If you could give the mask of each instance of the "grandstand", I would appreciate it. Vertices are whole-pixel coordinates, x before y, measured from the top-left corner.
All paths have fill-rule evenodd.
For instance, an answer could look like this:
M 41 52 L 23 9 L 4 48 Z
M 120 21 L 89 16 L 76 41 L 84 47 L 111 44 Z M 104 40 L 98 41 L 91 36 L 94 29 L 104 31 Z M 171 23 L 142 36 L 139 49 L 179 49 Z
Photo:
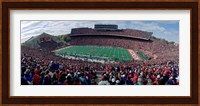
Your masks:
M 111 36 L 122 37 L 135 39 L 144 40 L 150 40 L 150 36 L 154 33 L 150 32 L 142 31 L 138 30 L 128 29 L 118 29 L 118 26 L 116 25 L 95 25 L 95 28 L 94 29 L 90 28 L 85 28 L 87 27 L 81 28 L 73 28 L 71 31 L 70 37 L 71 35 L 71 37 L 82 36 Z

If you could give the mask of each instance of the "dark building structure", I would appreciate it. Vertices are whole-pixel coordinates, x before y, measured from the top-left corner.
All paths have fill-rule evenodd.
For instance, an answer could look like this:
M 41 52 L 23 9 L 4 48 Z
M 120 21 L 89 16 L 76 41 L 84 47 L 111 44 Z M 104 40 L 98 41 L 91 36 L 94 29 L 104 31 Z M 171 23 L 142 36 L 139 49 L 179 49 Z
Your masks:
M 109 30 L 107 31 L 112 30 L 118 30 L 118 25 L 108 24 L 95 24 L 94 29 L 97 30 Z

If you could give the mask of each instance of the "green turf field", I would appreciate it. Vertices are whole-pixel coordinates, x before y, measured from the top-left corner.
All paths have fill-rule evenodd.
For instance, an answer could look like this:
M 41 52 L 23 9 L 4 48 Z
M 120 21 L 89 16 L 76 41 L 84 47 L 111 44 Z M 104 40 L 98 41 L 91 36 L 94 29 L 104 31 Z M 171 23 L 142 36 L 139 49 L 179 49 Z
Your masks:
M 66 48 L 56 52 L 56 54 L 61 55 L 69 55 L 73 56 L 71 55 L 81 56 L 79 57 L 84 56 L 89 57 L 100 58 L 110 60 L 112 60 L 116 61 L 114 60 L 125 61 L 129 61 L 133 60 L 133 59 L 129 53 L 127 49 L 121 48 L 108 47 L 98 46 L 71 46 L 73 47 Z

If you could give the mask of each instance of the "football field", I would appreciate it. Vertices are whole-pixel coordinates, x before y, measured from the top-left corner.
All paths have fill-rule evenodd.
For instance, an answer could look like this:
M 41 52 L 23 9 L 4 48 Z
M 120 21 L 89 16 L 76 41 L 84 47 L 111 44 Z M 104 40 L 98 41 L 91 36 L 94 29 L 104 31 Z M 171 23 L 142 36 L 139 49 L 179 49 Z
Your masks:
M 132 56 L 130 54 L 127 49 L 116 47 L 112 47 L 96 46 L 73 46 L 59 50 L 55 52 L 57 55 L 72 56 L 76 56 L 92 58 L 96 58 L 109 60 L 114 61 L 118 60 L 121 61 L 129 61 L 133 60 Z

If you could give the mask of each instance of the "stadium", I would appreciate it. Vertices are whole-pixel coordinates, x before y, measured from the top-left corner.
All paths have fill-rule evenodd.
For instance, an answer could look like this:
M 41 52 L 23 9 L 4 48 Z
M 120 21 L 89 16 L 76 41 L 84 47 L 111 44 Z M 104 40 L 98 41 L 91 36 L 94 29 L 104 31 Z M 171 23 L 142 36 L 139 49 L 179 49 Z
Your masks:
M 152 36 L 153 32 L 149 32 L 140 30 L 132 29 L 119 29 L 118 25 L 110 24 L 95 24 L 93 28 L 84 27 L 78 28 L 72 28 L 70 34 L 57 37 L 44 33 L 36 37 L 34 37 L 22 44 L 21 68 L 22 74 L 21 84 L 24 85 L 178 85 L 179 71 L 179 50 L 178 44 L 161 39 Z

